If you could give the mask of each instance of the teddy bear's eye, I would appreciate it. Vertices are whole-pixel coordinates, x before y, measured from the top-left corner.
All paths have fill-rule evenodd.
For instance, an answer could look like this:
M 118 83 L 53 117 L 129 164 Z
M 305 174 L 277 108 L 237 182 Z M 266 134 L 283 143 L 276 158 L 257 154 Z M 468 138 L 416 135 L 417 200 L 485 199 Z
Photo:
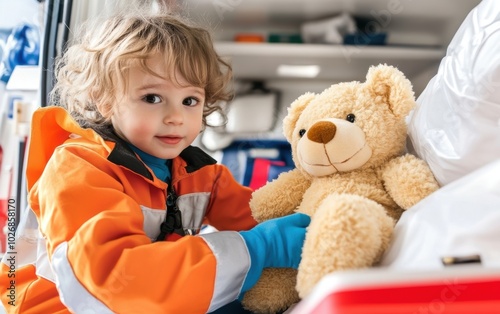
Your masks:
M 306 132 L 306 130 L 305 129 L 301 129 L 299 132 L 299 136 L 302 137 L 303 137 L 303 136 Z
M 354 123 L 355 119 L 356 118 L 354 114 L 351 113 L 346 116 L 346 120 L 352 123 Z

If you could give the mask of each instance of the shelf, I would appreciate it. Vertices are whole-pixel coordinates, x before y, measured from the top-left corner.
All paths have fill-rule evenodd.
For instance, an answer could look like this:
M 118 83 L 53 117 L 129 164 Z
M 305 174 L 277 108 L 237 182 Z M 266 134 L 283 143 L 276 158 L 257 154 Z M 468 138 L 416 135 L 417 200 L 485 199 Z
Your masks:
M 320 71 L 314 79 L 345 81 L 356 80 L 363 80 L 370 66 L 385 63 L 398 67 L 408 77 L 416 75 L 429 67 L 436 67 L 445 54 L 445 50 L 440 48 L 380 46 L 355 46 L 333 45 L 298 44 L 264 43 L 249 43 L 217 42 L 215 46 L 220 55 L 229 59 L 233 67 L 234 74 L 237 79 L 282 79 L 287 77 L 278 75 L 277 68 L 281 65 L 319 65 Z
M 263 0 L 241 1 L 183 0 L 185 12 L 194 20 L 205 24 L 213 30 L 217 48 L 220 54 L 230 59 L 236 79 L 284 79 L 277 72 L 278 65 L 317 65 L 321 70 L 313 79 L 338 82 L 342 81 L 363 80 L 370 66 L 385 63 L 398 67 L 408 78 L 426 81 L 431 73 L 436 73 L 441 60 L 445 55 L 445 48 L 469 11 L 478 4 L 481 0 L 441 0 L 403 1 L 381 0 L 345 0 L 341 1 L 321 0 Z M 268 43 L 256 44 L 231 42 L 238 33 L 256 33 L 266 36 L 271 33 L 298 34 L 305 22 L 317 21 L 335 16 L 346 12 L 354 17 L 370 19 L 372 28 L 388 33 L 387 46 L 343 46 L 303 44 L 286 44 Z M 374 31 L 370 28 L 364 31 Z

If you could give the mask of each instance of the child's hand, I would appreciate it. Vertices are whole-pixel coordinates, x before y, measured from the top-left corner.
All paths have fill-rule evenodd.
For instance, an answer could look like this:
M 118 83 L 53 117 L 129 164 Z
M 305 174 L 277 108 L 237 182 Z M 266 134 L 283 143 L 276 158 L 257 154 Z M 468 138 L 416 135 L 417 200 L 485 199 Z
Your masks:
M 256 283 L 260 276 L 263 268 L 271 267 L 282 268 L 297 268 L 300 262 L 303 243 L 305 238 L 306 228 L 310 222 L 310 216 L 300 213 L 296 213 L 291 215 L 273 219 L 266 221 L 247 231 L 240 232 L 247 246 L 251 260 L 251 265 L 241 291 L 243 292 L 247 291 Z

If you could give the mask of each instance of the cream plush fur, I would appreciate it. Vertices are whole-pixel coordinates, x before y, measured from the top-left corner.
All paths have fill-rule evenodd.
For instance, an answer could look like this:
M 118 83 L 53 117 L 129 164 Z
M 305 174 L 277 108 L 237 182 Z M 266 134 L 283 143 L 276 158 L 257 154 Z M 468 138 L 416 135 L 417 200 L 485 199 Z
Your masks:
M 260 221 L 300 212 L 310 215 L 312 220 L 307 232 L 298 272 L 292 269 L 265 269 L 261 278 L 254 288 L 247 292 L 243 300 L 244 306 L 256 313 L 279 313 L 309 294 L 314 285 L 326 274 L 336 271 L 368 267 L 376 263 L 388 245 L 395 223 L 403 211 L 438 189 L 438 185 L 426 163 L 413 155 L 405 154 L 407 131 L 405 119 L 416 104 L 411 84 L 400 71 L 391 66 L 381 65 L 369 68 L 365 83 L 355 82 L 334 84 L 320 94 L 306 93 L 292 103 L 283 122 L 284 135 L 291 144 L 295 169 L 281 175 L 253 193 L 251 204 L 254 217 Z

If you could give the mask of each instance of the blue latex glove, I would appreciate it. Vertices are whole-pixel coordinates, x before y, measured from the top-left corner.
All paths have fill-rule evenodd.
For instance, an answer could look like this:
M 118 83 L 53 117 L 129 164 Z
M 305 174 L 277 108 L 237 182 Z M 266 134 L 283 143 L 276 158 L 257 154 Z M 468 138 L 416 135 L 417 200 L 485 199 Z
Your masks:
M 245 292 L 255 285 L 261 275 L 263 268 L 273 267 L 276 268 L 297 268 L 300 262 L 303 243 L 305 238 L 306 228 L 310 222 L 310 216 L 300 213 L 294 214 L 269 220 L 259 224 L 249 231 L 244 231 L 240 232 L 247 246 L 251 260 L 251 265 L 242 288 L 241 292 Z

